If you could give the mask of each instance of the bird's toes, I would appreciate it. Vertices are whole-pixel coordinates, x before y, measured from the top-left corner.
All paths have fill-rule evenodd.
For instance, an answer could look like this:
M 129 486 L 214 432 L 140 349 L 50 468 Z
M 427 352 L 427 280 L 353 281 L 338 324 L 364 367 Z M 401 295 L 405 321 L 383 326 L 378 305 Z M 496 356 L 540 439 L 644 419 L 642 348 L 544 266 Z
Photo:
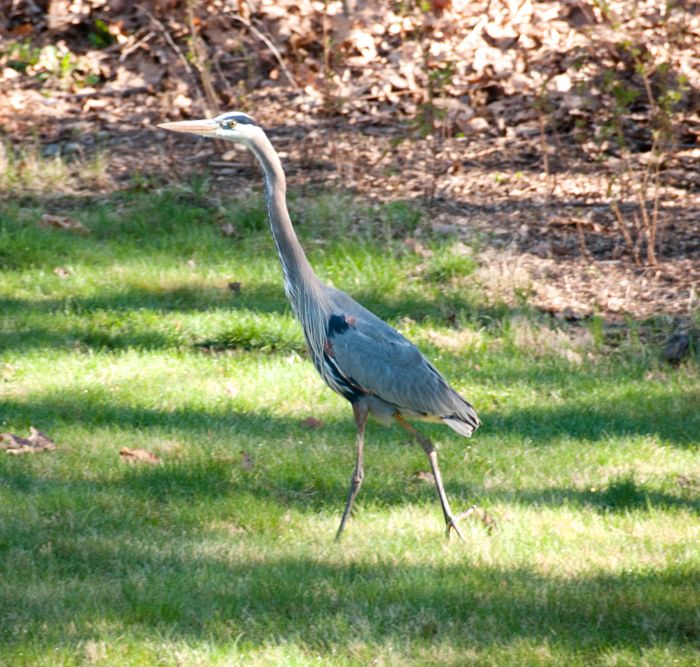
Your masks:
M 458 517 L 451 516 L 447 519 L 446 526 L 446 536 L 449 540 L 451 530 L 453 530 L 460 539 L 461 541 L 465 541 L 464 537 L 457 523 Z

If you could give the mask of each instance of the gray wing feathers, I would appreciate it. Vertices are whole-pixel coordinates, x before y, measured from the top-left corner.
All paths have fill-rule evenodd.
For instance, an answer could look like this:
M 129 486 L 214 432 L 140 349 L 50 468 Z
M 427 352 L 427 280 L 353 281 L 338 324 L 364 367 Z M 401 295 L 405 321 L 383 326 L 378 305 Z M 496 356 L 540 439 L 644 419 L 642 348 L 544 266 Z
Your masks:
M 480 423 L 472 407 L 454 391 L 414 345 L 390 326 L 343 293 L 334 290 L 335 294 L 344 297 L 336 304 L 346 313 L 356 318 L 354 325 L 332 339 L 333 355 L 340 370 L 357 385 L 400 409 L 424 415 L 443 419 L 447 425 L 463 435 L 469 435 Z

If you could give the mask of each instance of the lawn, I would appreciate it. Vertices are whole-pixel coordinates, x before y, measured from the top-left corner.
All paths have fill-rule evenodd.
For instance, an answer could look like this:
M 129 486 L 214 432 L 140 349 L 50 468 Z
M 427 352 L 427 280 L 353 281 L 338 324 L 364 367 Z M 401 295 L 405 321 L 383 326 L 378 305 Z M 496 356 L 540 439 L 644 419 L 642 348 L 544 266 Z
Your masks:
M 429 469 L 424 453 L 401 429 L 369 424 L 364 484 L 341 544 L 333 543 L 354 462 L 354 426 L 350 406 L 323 385 L 308 360 L 283 292 L 280 271 L 258 194 L 234 198 L 217 195 L 202 180 L 183 187 L 145 188 L 99 197 L 25 197 L 0 203 L 0 431 L 25 435 L 32 424 L 55 440 L 59 449 L 19 457 L 0 452 L 0 665 L 528 665 L 696 665 L 700 648 L 700 385 L 697 350 L 677 368 L 662 362 L 655 325 L 632 322 L 612 340 L 599 317 L 581 324 L 553 321 L 527 306 L 527 289 L 502 302 L 487 294 L 488 270 L 455 237 L 422 235 L 420 248 L 402 243 L 421 224 L 421 210 L 404 203 L 368 206 L 336 193 L 297 193 L 290 204 L 301 239 L 321 277 L 349 292 L 409 336 L 476 407 L 485 424 L 470 441 L 441 426 L 424 426 L 437 444 L 446 489 L 456 512 L 477 504 L 497 521 L 493 530 L 478 520 L 464 522 L 465 543 L 447 539 L 434 488 L 418 474 Z M 88 227 L 89 235 L 37 226 L 44 212 L 64 214 Z M 161 465 L 129 464 L 118 455 L 123 447 L 144 449 L 160 457 Z

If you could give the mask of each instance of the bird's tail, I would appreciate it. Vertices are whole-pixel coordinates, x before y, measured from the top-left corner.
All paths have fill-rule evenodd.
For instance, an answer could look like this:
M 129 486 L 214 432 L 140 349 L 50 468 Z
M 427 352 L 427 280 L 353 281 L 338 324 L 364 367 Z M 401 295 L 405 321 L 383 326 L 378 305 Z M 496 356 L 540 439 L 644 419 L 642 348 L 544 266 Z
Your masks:
M 459 414 L 455 414 L 448 417 L 443 417 L 442 420 L 445 424 L 461 435 L 469 438 L 475 430 L 481 425 L 481 422 L 472 406 L 460 397 L 463 402 L 463 408 Z

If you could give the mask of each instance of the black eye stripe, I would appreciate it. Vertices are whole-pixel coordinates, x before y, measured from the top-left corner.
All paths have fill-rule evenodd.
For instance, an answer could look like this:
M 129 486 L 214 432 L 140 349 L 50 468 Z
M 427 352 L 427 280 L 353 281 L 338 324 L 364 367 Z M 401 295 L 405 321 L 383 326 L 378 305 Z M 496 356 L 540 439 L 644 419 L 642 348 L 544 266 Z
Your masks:
M 231 121 L 235 121 L 236 123 L 252 125 L 258 125 L 254 120 L 247 116 L 242 114 L 229 114 L 221 119 L 221 123 L 226 123 Z

